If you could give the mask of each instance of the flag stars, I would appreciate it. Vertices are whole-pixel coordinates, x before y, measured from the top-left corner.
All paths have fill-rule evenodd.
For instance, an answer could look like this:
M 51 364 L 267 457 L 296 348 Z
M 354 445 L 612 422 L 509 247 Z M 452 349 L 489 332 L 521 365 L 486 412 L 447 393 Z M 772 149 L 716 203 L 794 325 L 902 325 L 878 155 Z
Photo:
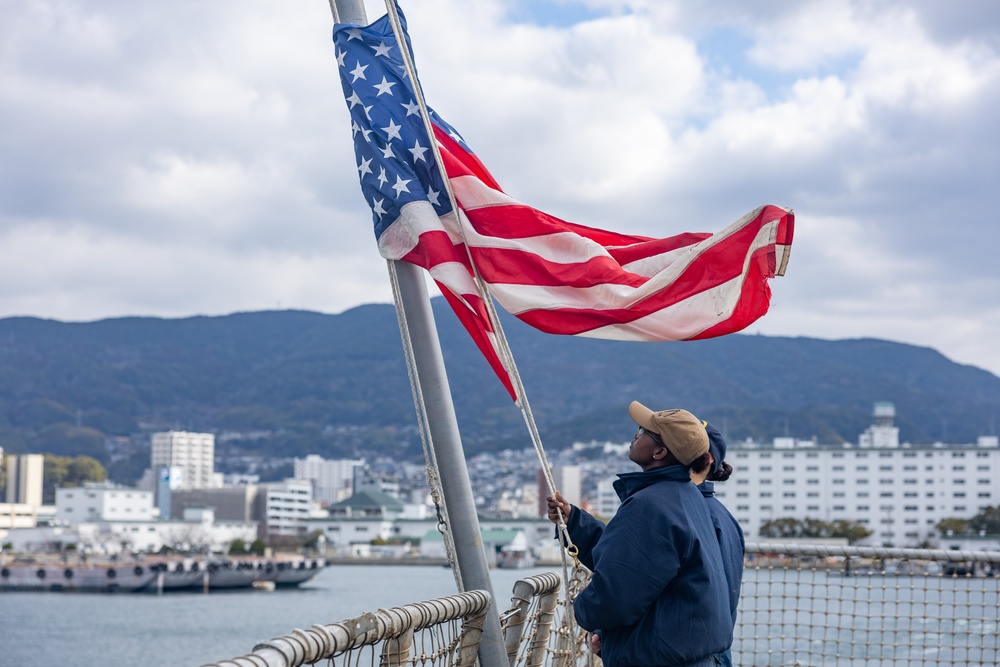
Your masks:
M 370 165 L 372 161 L 372 158 L 366 159 L 362 158 L 361 163 L 358 167 L 359 172 L 362 179 L 367 174 L 373 174 Z
M 412 101 L 407 103 L 403 103 L 401 106 L 406 109 L 407 113 L 406 114 L 407 118 L 410 115 L 415 115 L 419 113 L 419 106 L 416 102 Z
M 349 109 L 353 109 L 353 107 L 362 102 L 356 91 L 352 91 L 352 95 L 345 100 L 350 104 Z
M 387 143 L 383 149 L 380 149 L 382 153 L 384 159 L 388 159 L 396 157 L 392 150 L 391 145 Z
M 419 143 L 419 139 L 416 139 L 413 148 L 408 149 L 411 154 L 412 154 L 414 161 L 422 161 L 426 162 L 426 157 L 425 159 L 424 153 L 430 149 L 426 147 L 421 147 Z
M 390 124 L 386 127 L 380 128 L 387 133 L 387 141 L 390 141 L 394 138 L 401 138 L 400 131 L 403 125 L 396 124 L 393 119 L 390 118 Z
M 396 191 L 396 198 L 398 199 L 403 192 L 410 193 L 407 184 L 413 179 L 403 179 L 397 174 L 396 178 L 396 182 L 391 188 Z
M 350 73 L 353 77 L 352 84 L 356 82 L 359 79 L 363 79 L 367 80 L 364 73 L 368 66 L 369 65 L 361 65 L 360 61 L 358 61 L 354 70 L 350 71 Z
M 370 106 L 363 107 L 364 112 L 366 117 L 370 122 L 371 120 L 370 112 L 374 105 L 368 105 Z
M 397 84 L 394 82 L 388 82 L 385 76 L 383 75 L 381 83 L 373 85 L 379 91 L 376 96 L 377 97 L 383 94 L 387 94 L 392 95 L 391 87 Z
M 385 168 L 384 166 L 380 167 L 380 171 L 379 175 L 377 179 L 379 183 L 380 188 L 385 186 L 388 181 Z
M 372 210 L 376 214 L 380 220 L 387 211 L 383 207 L 384 199 L 374 199 L 373 197 Z
M 348 37 L 348 42 L 354 39 L 362 39 L 362 30 L 358 28 L 354 28 L 347 31 Z
M 435 191 L 432 187 L 429 187 L 426 195 L 428 200 L 435 206 L 440 206 L 439 197 L 441 193 L 439 191 Z
M 380 45 L 375 48 L 374 54 L 376 57 L 380 56 L 384 57 L 388 57 L 389 53 L 393 47 L 392 45 L 386 45 L 383 40 Z
M 346 51 L 341 51 L 337 50 L 336 59 L 339 67 L 345 67 L 345 61 Z

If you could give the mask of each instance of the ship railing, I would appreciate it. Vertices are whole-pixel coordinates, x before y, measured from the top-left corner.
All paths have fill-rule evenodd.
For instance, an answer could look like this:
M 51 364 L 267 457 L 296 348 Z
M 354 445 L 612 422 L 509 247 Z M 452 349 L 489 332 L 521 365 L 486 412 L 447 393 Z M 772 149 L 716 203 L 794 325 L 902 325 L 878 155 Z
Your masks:
M 759 666 L 885 666 L 1000 665 L 1000 553 L 994 552 L 766 543 L 746 544 L 747 556 L 732 650 L 734 665 Z
M 555 573 L 546 573 L 519 580 L 514 585 L 510 609 L 500 616 L 509 663 L 513 667 L 572 667 L 598 661 L 587 648 L 587 633 L 574 624 L 570 600 L 564 595 L 561 577 Z
M 762 543 L 746 545 L 746 561 L 732 651 L 732 664 L 747 667 L 926 667 L 1000 664 L 1000 552 L 993 552 Z M 253 653 L 205 667 L 296 667 L 324 660 L 347 667 L 378 662 L 379 667 L 473 667 L 489 600 L 489 593 L 475 591 L 372 613 L 342 622 L 297 631 L 255 646 Z M 520 579 L 514 586 L 510 609 L 500 615 L 508 658 L 512 667 L 596 667 L 601 661 L 588 650 L 588 634 L 573 623 L 572 605 L 558 574 L 546 573 Z M 580 590 L 587 580 L 574 578 L 569 589 Z
M 477 651 L 491 597 L 486 591 L 473 591 L 365 614 L 356 618 L 294 631 L 258 645 L 249 654 L 215 663 L 204 667 L 298 667 L 326 660 L 328 665 L 348 667 L 364 664 L 394 667 L 416 664 L 439 667 L 473 667 L 477 659 Z

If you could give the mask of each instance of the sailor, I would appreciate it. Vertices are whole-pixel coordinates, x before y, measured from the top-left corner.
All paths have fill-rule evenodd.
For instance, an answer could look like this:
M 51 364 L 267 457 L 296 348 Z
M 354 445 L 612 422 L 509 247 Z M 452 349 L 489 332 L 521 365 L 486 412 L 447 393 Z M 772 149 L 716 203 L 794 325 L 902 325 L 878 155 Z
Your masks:
M 606 667 L 707 667 L 720 664 L 721 654 L 731 646 L 733 627 L 729 589 L 719 545 L 708 504 L 691 480 L 691 472 L 704 473 L 710 468 L 709 439 L 704 424 L 685 409 L 654 411 L 635 401 L 629 407 L 629 414 L 639 427 L 629 448 L 629 459 L 640 466 L 641 472 L 620 474 L 613 485 L 623 503 L 607 526 L 586 512 L 566 502 L 558 493 L 547 498 L 549 518 L 558 524 L 561 511 L 573 543 L 579 549 L 580 561 L 594 572 L 590 582 L 574 601 L 574 615 L 581 628 L 599 634 L 595 644 Z
M 700 474 L 692 471 L 692 480 L 702 494 L 709 508 L 714 529 L 720 546 L 729 593 L 729 606 L 734 625 L 736 621 L 745 557 L 745 542 L 743 533 L 737 521 L 723 504 L 715 497 L 714 482 L 726 482 L 734 470 L 725 460 L 727 445 L 721 433 L 713 425 L 706 423 L 705 427 L 710 443 L 709 454 L 711 461 L 709 469 Z M 727 649 L 718 659 L 722 667 L 732 667 L 731 649 Z

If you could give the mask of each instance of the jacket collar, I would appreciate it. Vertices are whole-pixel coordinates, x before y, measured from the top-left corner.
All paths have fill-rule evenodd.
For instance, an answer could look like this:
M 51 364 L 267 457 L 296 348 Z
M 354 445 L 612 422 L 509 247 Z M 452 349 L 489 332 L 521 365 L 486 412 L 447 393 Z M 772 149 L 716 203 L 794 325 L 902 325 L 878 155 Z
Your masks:
M 706 481 L 696 487 L 700 490 L 704 497 L 715 497 L 714 487 L 714 483 L 710 481 Z
M 619 474 L 613 485 L 616 492 L 622 502 L 641 489 L 661 481 L 690 482 L 690 468 L 682 465 L 672 465 L 651 470 L 632 473 L 625 473 Z

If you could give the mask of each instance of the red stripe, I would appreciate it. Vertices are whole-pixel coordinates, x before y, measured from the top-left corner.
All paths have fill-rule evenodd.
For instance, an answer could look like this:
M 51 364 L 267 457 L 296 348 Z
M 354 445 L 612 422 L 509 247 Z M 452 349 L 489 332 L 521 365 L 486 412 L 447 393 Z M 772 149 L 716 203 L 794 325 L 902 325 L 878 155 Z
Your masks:
M 480 299 L 466 295 L 465 299 L 460 299 L 441 283 L 437 283 L 442 293 L 463 325 L 466 329 L 479 349 L 510 395 L 512 400 L 516 400 L 516 393 L 510 378 L 490 340 L 485 333 L 484 326 L 489 324 L 488 318 L 477 317 L 472 314 L 464 303 L 466 299 L 473 299 L 479 302 L 479 310 L 483 307 Z

